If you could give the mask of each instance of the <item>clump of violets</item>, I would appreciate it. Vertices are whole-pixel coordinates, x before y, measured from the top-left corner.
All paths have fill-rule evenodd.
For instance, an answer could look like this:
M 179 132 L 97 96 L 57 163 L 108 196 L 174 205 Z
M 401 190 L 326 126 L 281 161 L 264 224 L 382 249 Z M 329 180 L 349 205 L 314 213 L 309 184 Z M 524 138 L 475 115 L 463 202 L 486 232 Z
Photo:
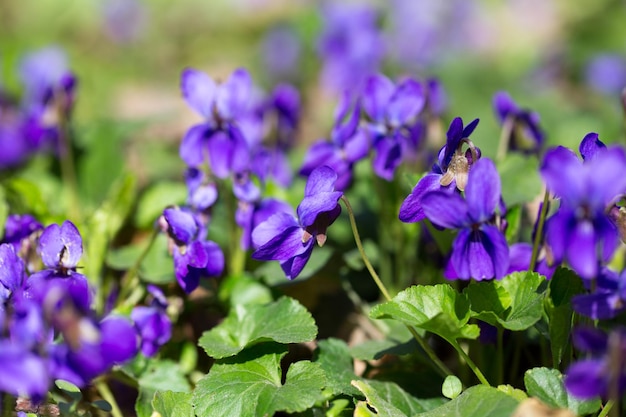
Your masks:
M 623 149 L 616 147 L 605 147 L 598 139 L 596 134 L 590 134 L 583 139 L 580 148 L 584 161 L 580 160 L 576 154 L 567 148 L 559 147 L 550 150 L 546 153 L 540 171 L 548 189 L 560 199 L 560 208 L 546 223 L 546 242 L 549 246 L 556 261 L 567 261 L 576 272 L 584 279 L 592 279 L 596 277 L 602 264 L 609 261 L 619 243 L 618 229 L 608 215 L 609 210 L 619 197 L 626 192 L 626 155 Z
M 131 317 L 141 338 L 141 344 L 140 349 L 143 354 L 148 357 L 154 356 L 160 347 L 169 341 L 171 337 L 172 328 L 172 324 L 166 312 L 168 303 L 162 291 L 157 287 L 153 285 L 149 285 L 147 289 L 152 298 L 150 305 L 134 307 L 131 313 Z
M 366 81 L 364 91 L 361 97 L 364 109 L 369 121 L 368 128 L 375 154 L 373 160 L 373 170 L 380 177 L 392 181 L 396 169 L 406 154 L 417 147 L 414 128 L 418 115 L 424 107 L 426 100 L 426 96 L 422 84 L 410 78 L 404 79 L 396 85 L 385 76 L 379 74 L 369 77 Z
M 370 147 L 370 142 L 365 129 L 359 127 L 361 108 L 358 102 L 353 105 L 350 95 L 346 93 L 342 97 L 335 112 L 335 122 L 330 135 L 330 141 L 323 139 L 317 141 L 310 146 L 305 156 L 303 164 L 299 174 L 309 176 L 318 166 L 325 165 L 331 167 L 338 176 L 335 186 L 337 190 L 344 190 L 351 184 L 354 165 L 368 155 Z
M 252 256 L 256 260 L 275 260 L 280 261 L 280 265 L 288 279 L 294 279 L 299 275 L 310 258 L 315 242 L 321 247 L 326 241 L 326 230 L 337 218 L 342 210 L 337 201 L 344 195 L 341 191 L 336 191 L 335 186 L 337 175 L 331 167 L 321 166 L 313 171 L 307 180 L 304 198 L 297 209 L 297 218 L 290 214 L 284 212 L 276 213 L 255 228 L 252 233 L 252 239 L 256 249 Z
M 505 135 L 502 146 L 508 144 L 507 148 L 514 151 L 519 151 L 525 153 L 538 153 L 542 150 L 545 140 L 545 135 L 540 125 L 540 121 L 538 113 L 525 109 L 519 107 L 507 92 L 501 91 L 495 94 L 493 98 L 493 103 L 494 109 Z
M 495 166 L 491 160 L 484 158 L 474 163 L 470 172 L 464 198 L 458 194 L 441 191 L 433 191 L 425 194 L 422 200 L 422 206 L 426 217 L 436 225 L 446 228 L 460 230 L 453 243 L 448 269 L 444 272 L 447 278 L 470 279 L 480 280 L 503 277 L 507 272 L 509 261 L 508 246 L 504 235 L 497 224 L 497 210 L 501 205 L 501 182 Z
M 583 399 L 591 399 L 595 397 L 608 398 L 613 395 L 622 396 L 626 387 L 625 363 L 626 359 L 626 329 L 619 327 L 611 330 L 608 334 L 596 328 L 580 328 L 573 331 L 572 340 L 575 347 L 589 355 L 587 359 L 580 360 L 572 364 L 566 372 L 564 383 L 566 388 L 573 396 Z
M 405 199 L 400 208 L 399 217 L 400 221 L 411 223 L 420 221 L 426 218 L 423 208 L 423 198 L 430 191 L 440 191 L 452 195 L 458 190 L 463 191 L 467 185 L 470 169 L 480 156 L 480 150 L 473 144 L 469 138 L 478 124 L 478 118 L 464 127 L 462 119 L 458 117 L 452 121 L 448 130 L 446 143 L 439 152 L 438 161 L 426 175 L 420 179 L 409 195 Z M 464 145 L 468 146 L 464 151 Z

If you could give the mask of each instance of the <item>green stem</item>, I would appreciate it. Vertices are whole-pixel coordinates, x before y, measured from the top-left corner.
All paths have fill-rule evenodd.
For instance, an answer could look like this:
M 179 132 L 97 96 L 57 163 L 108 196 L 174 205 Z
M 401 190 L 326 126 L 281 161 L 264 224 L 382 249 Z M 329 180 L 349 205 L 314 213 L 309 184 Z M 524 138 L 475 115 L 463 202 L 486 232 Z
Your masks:
M 68 209 L 69 217 L 76 222 L 81 222 L 81 207 L 78 190 L 78 185 L 72 147 L 72 142 L 68 118 L 62 115 L 59 126 L 58 150 L 60 161 L 61 175 L 67 191 L 69 204 Z
M 232 192 L 225 192 L 226 198 L 227 212 L 233 214 L 229 216 L 228 224 L 230 237 L 229 241 L 228 268 L 228 272 L 230 276 L 239 276 L 244 271 L 245 267 L 246 254 L 242 249 L 240 244 L 242 232 L 236 221 L 234 214 L 237 210 L 237 200 Z
M 613 408 L 614 404 L 615 404 L 613 400 L 608 400 L 606 404 L 604 406 L 601 411 L 598 415 L 598 417 L 607 417 Z
M 450 342 L 455 349 L 467 364 L 474 373 L 478 379 L 483 385 L 490 386 L 490 384 L 480 370 L 475 364 L 472 360 L 456 341 L 452 341 L 454 342 Z
M 2 393 L 2 416 L 5 417 L 10 417 L 14 415 L 15 409 L 14 411 L 15 405 L 15 398 L 11 395 L 7 393 Z
M 547 189 L 545 192 L 542 206 L 539 219 L 537 221 L 537 228 L 535 234 L 530 264 L 529 269 L 530 272 L 534 271 L 536 266 L 539 252 L 539 247 L 541 242 L 548 209 L 549 197 L 549 192 Z
M 345 196 L 342 196 L 341 199 L 344 203 L 348 212 L 349 217 L 351 226 L 357 247 L 365 265 L 376 284 L 383 295 L 387 301 L 391 301 L 391 297 L 388 292 L 385 286 L 371 264 L 366 254 L 362 244 L 356 223 L 353 210 L 349 202 Z
M 504 121 L 502 126 L 496 157 L 496 161 L 501 161 L 506 155 L 508 149 L 512 131 L 514 127 L 515 123 L 515 119 L 512 117 L 507 117 Z
M 96 388 L 101 396 L 105 400 L 110 404 L 112 409 L 110 414 L 114 417 L 124 417 L 110 389 L 104 380 L 98 380 L 95 384 Z
M 504 352 L 503 354 L 504 349 L 503 340 L 504 330 L 501 326 L 497 326 L 497 377 L 496 381 L 498 385 L 503 384 L 504 380 Z
M 370 262 L 366 254 L 362 244 L 356 223 L 353 210 L 349 202 L 345 196 L 342 196 L 341 199 L 346 207 L 349 217 L 351 226 L 357 247 L 364 263 L 379 289 L 387 301 L 391 301 L 391 297 Z M 442 376 L 453 375 L 449 368 L 438 358 L 432 349 L 413 327 L 406 325 L 406 326 L 420 346 L 436 366 L 436 368 Z
M 122 277 L 120 281 L 120 291 L 119 300 L 125 300 L 131 290 L 133 290 L 136 285 L 136 281 L 138 277 L 138 271 L 143 261 L 152 247 L 158 236 L 160 232 L 159 229 L 154 229 L 148 243 L 135 262 L 126 272 Z

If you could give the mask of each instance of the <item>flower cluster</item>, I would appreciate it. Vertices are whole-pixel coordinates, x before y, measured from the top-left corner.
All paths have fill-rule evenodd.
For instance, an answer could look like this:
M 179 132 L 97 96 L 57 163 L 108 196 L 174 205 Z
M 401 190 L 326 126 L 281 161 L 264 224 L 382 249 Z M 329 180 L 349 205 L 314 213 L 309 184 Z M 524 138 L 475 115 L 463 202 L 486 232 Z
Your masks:
M 0 364 L 0 391 L 31 398 L 35 402 L 43 401 L 54 379 L 62 379 L 82 387 L 114 366 L 132 359 L 140 348 L 145 355 L 154 355 L 160 346 L 169 340 L 171 323 L 165 314 L 165 300 L 157 288 L 152 291 L 160 298 L 158 306 L 136 307 L 131 314 L 132 320 L 114 313 L 99 319 L 92 310 L 93 293 L 86 277 L 77 271 L 83 248 L 80 233 L 73 223 L 66 221 L 62 225 L 52 224 L 41 231 L 42 226 L 30 216 L 9 216 L 6 235 L 12 243 L 0 243 Z M 37 251 L 43 268 L 29 275 L 20 250 L 36 241 Z

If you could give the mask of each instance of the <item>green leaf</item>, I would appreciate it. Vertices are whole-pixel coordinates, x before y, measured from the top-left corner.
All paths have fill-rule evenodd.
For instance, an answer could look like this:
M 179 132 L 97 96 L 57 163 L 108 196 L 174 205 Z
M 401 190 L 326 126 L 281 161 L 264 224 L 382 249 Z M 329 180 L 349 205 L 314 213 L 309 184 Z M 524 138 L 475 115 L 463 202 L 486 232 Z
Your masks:
M 157 391 L 170 391 L 187 393 L 191 391 L 191 387 L 183 372 L 178 364 L 169 360 L 164 360 L 148 359 L 140 355 L 134 361 L 124 367 L 125 372 L 133 376 L 137 379 L 139 394 L 134 407 L 138 417 L 150 417 L 153 411 L 152 402 L 154 396 Z
M 91 403 L 92 406 L 106 412 L 108 412 L 112 411 L 112 407 L 110 403 L 105 400 L 96 400 Z
M 78 401 L 82 398 L 82 394 L 79 388 L 70 382 L 60 379 L 55 380 L 55 385 L 62 391 L 70 397 L 73 401 Z
M 518 401 L 514 398 L 495 388 L 482 385 L 478 385 L 469 388 L 456 398 L 435 409 L 422 413 L 414 415 L 414 417 L 495 417 L 510 416 L 518 406 Z
M 397 294 L 391 301 L 375 306 L 370 312 L 370 316 L 377 319 L 384 318 L 391 318 L 436 334 L 452 343 L 459 338 L 476 339 L 479 334 L 478 325 L 467 324 L 470 317 L 469 302 L 466 296 L 458 293 L 446 283 L 432 286 L 413 286 Z
M 518 241 L 518 234 L 520 229 L 522 216 L 522 211 L 521 206 L 515 205 L 507 208 L 505 219 L 507 223 L 507 227 L 505 233 L 507 243 L 512 244 Z
M 158 284 L 167 284 L 175 281 L 174 266 L 172 257 L 168 251 L 168 236 L 162 233 L 156 237 L 154 242 L 142 262 L 139 269 L 139 275 L 142 280 L 149 283 Z
M 396 384 L 392 382 L 377 381 L 371 380 L 354 380 L 351 384 L 365 395 L 368 405 L 376 411 L 379 416 L 401 417 L 410 416 L 430 410 L 435 409 L 447 400 L 442 398 L 424 399 L 418 399 L 410 395 L 403 390 Z
M 401 356 L 413 353 L 420 348 L 415 339 L 412 337 L 404 342 L 390 338 L 382 340 L 369 340 L 350 348 L 350 353 L 355 359 L 366 360 L 374 360 L 381 359 L 384 355 L 388 354 Z
M 545 278 L 537 273 L 515 272 L 499 280 L 472 282 L 464 291 L 471 303 L 472 316 L 493 325 L 500 325 L 507 329 L 517 331 L 527 329 L 536 323 L 541 317 L 543 313 L 543 304 L 544 293 L 540 292 L 539 287 L 545 282 Z
M 265 305 L 234 305 L 228 316 L 222 323 L 210 330 L 203 333 L 199 341 L 199 345 L 204 348 L 208 355 L 215 358 L 223 358 L 237 354 L 246 347 L 261 341 L 273 340 L 280 343 L 298 343 L 313 340 L 317 334 L 317 327 L 310 313 L 294 299 L 282 296 L 278 301 Z
M 35 182 L 20 178 L 11 178 L 4 183 L 6 200 L 9 205 L 12 213 L 26 213 L 31 214 L 39 218 L 45 217 L 48 213 L 48 205 L 44 199 L 41 191 Z
M 354 361 L 350 354 L 350 350 L 345 342 L 339 339 L 330 338 L 319 341 L 317 349 L 314 355 L 314 363 L 317 363 L 325 372 L 328 382 L 328 387 L 334 395 L 346 394 L 352 396 L 356 396 L 360 395 L 359 391 L 352 386 L 350 381 L 362 379 L 354 374 Z
M 192 394 L 190 393 L 186 393 L 167 391 L 162 392 L 157 392 L 152 401 L 152 408 L 156 411 L 163 417 L 194 417 L 195 415 L 193 408 L 191 404 Z
M 176 182 L 160 181 L 149 188 L 144 192 L 138 202 L 135 218 L 135 223 L 138 228 L 149 228 L 161 216 L 163 211 L 167 206 L 174 205 L 181 205 L 186 202 L 187 194 L 187 189 L 184 183 L 180 182 Z
M 130 174 L 126 174 L 117 181 L 112 187 L 105 202 L 96 210 L 88 222 L 87 232 L 83 235 L 89 237 L 85 244 L 87 261 L 85 264 L 85 274 L 91 279 L 97 282 L 100 276 L 110 241 L 117 235 L 133 205 L 136 192 L 136 178 Z
M 526 203 L 531 201 L 542 192 L 542 182 L 539 173 L 539 164 L 537 158 L 529 157 L 516 153 L 509 153 L 497 166 L 502 182 L 502 196 L 507 205 L 511 206 Z
M 247 273 L 243 273 L 238 275 L 228 275 L 220 284 L 218 296 L 220 300 L 228 305 L 243 304 L 267 304 L 273 300 L 271 290 Z
M 448 375 L 445 379 L 442 388 L 442 394 L 449 399 L 453 399 L 459 396 L 462 391 L 462 384 L 459 378 L 453 375 Z
M 287 371 L 284 384 L 281 382 L 282 376 L 280 361 L 287 352 L 287 347 L 271 343 L 266 343 L 246 350 L 236 357 L 214 365 L 206 376 L 199 381 L 193 393 L 192 402 L 197 415 L 217 417 L 254 416 L 269 416 L 280 410 L 292 413 L 303 411 L 310 408 L 318 401 L 322 399 L 322 390 L 326 385 L 326 379 L 323 370 L 316 364 L 306 361 L 300 361 L 291 365 Z
M 564 387 L 562 374 L 557 370 L 543 367 L 527 370 L 524 376 L 524 384 L 529 395 L 537 398 L 548 405 L 554 408 L 567 408 L 573 411 L 577 415 L 584 415 L 593 413 L 599 410 L 601 406 L 601 401 L 599 398 L 584 401 L 576 398 L 568 393 Z
M 574 314 L 571 303 L 571 298 L 575 295 L 580 294 L 584 292 L 584 287 L 580 278 L 572 271 L 568 269 L 560 267 L 555 272 L 549 284 L 550 294 L 549 302 L 545 303 L 547 314 L 549 319 L 548 326 L 552 356 L 554 366 L 560 365 L 563 357 L 570 344 L 571 330 L 573 326 L 573 322 Z

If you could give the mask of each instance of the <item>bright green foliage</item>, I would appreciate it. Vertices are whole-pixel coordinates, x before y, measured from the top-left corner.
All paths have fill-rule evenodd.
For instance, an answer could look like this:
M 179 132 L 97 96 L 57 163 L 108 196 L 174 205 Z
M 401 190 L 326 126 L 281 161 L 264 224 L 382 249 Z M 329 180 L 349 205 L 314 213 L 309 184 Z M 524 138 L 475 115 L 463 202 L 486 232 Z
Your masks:
M 214 365 L 206 376 L 200 380 L 193 394 L 192 403 L 198 416 L 224 417 L 273 415 L 276 411 L 285 411 L 291 413 L 303 411 L 311 407 L 318 401 L 322 401 L 322 391 L 327 384 L 324 372 L 319 365 L 306 361 L 299 361 L 289 366 L 284 385 L 281 381 L 282 373 L 280 363 L 281 359 L 287 352 L 287 347 L 271 343 L 266 343 L 247 350 L 235 357 Z
M 209 356 L 219 359 L 235 355 L 247 347 L 258 342 L 271 340 L 281 343 L 298 343 L 313 340 L 317 334 L 317 327 L 310 313 L 294 299 L 282 296 L 278 301 L 264 305 L 234 305 L 227 318 L 219 325 L 204 333 L 199 341 L 199 345 L 204 348 Z
M 354 396 L 360 394 L 358 390 L 350 384 L 353 380 L 362 379 L 354 374 L 354 369 L 353 358 L 351 357 L 349 348 L 345 342 L 339 339 L 330 338 L 319 342 L 314 361 L 323 369 L 326 374 L 328 382 L 328 387 L 331 391 L 333 395 L 345 394 Z
M 499 325 L 507 329 L 517 331 L 526 329 L 532 326 L 541 318 L 543 311 L 543 302 L 544 294 L 539 289 L 540 285 L 545 282 L 545 278 L 537 273 L 515 272 L 499 280 L 472 282 L 464 291 L 471 303 L 472 316 L 493 325 Z
M 187 189 L 184 183 L 178 182 L 161 181 L 154 184 L 144 192 L 138 202 L 134 219 L 137 226 L 141 228 L 150 228 L 153 224 L 155 220 L 161 216 L 163 211 L 167 206 L 181 204 L 185 203 L 187 196 Z
M 415 417 L 495 417 L 510 416 L 518 405 L 518 401 L 514 398 L 497 389 L 483 385 L 478 385 L 469 388 L 456 398 L 439 407 L 429 411 L 415 415 Z
M 191 401 L 192 393 L 184 393 L 178 392 L 166 391 L 164 392 L 157 392 L 152 401 L 152 408 L 156 411 L 163 417 L 193 417 L 195 416 Z
M 378 412 L 378 415 L 385 416 L 412 416 L 419 413 L 434 409 L 444 403 L 446 400 L 442 398 L 422 399 L 418 399 L 408 394 L 396 384 L 392 382 L 375 381 L 371 380 L 367 381 L 363 380 L 361 381 L 353 381 L 352 385 L 359 389 L 366 398 L 367 404 Z
M 470 305 L 466 295 L 458 293 L 448 285 L 444 284 L 430 286 L 412 286 L 396 295 L 391 301 L 375 306 L 370 312 L 371 318 L 392 318 L 400 321 L 404 324 L 414 326 L 436 334 L 452 343 L 459 338 L 476 339 L 479 334 L 478 326 L 473 324 L 467 324 L 470 317 Z
M 600 399 L 584 401 L 576 398 L 569 394 L 565 389 L 562 376 L 559 370 L 542 367 L 528 370 L 524 376 L 524 381 L 528 394 L 537 398 L 548 405 L 555 408 L 568 408 L 573 411 L 576 415 L 586 415 L 595 412 L 600 409 L 601 403 Z

